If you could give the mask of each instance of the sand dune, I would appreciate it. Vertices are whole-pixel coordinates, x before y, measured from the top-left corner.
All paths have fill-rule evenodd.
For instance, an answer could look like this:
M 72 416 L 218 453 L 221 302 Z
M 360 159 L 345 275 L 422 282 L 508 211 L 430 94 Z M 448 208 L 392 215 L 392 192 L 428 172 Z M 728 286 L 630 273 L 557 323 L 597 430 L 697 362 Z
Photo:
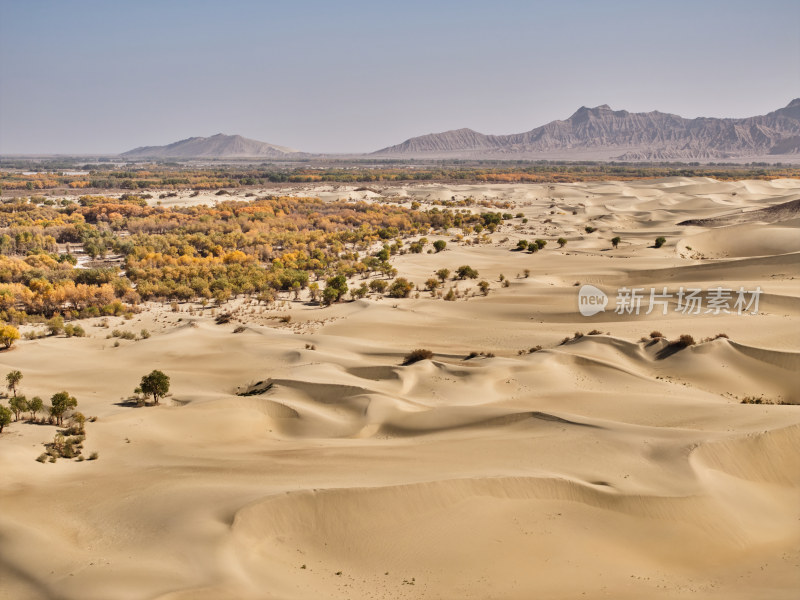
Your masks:
M 370 298 L 322 308 L 299 301 L 263 310 L 236 300 L 234 322 L 216 326 L 211 308 L 193 313 L 151 304 L 131 321 L 112 317 L 111 328 L 152 331 L 151 338 L 114 346 L 99 323 L 87 323 L 88 338 L 26 340 L 0 355 L 1 371 L 22 370 L 22 393 L 46 397 L 63 388 L 75 395 L 84 414 L 99 418 L 87 426 L 86 449 L 100 452 L 98 461 L 35 462 L 55 427 L 12 422 L 0 438 L 0 597 L 77 599 L 546 598 L 795 598 L 800 582 L 800 252 L 795 220 L 715 226 L 680 223 L 777 206 L 800 193 L 800 181 L 719 182 L 709 179 L 672 178 L 652 181 L 543 185 L 417 185 L 360 191 L 344 186 L 286 188 L 285 193 L 422 203 L 468 197 L 511 201 L 530 221 L 513 220 L 492 236 L 492 244 L 459 244 L 449 235 L 447 251 L 437 254 L 402 254 L 392 259 L 400 274 L 421 285 L 436 269 L 470 264 L 492 285 L 488 297 L 477 293 L 476 281 L 448 281 L 462 296 L 450 303 L 424 292 L 408 299 Z M 612 308 L 621 287 L 763 289 L 757 314 L 680 314 L 672 297 L 666 313 L 616 314 Z M 135 407 L 125 402 L 144 374 L 157 367 L 171 376 L 173 395 L 157 407 Z M 612 306 L 589 318 L 578 313 L 578 290 L 589 283 L 608 293 Z M 548 238 L 548 247 L 535 254 L 514 251 L 518 239 Z M 434 358 L 403 366 L 404 355 L 414 348 L 430 348 Z M 687 332 L 699 343 L 681 350 L 669 343 Z M 663 248 L 652 247 L 660 234 L 668 238 Z M 747 396 L 762 398 L 762 404 L 742 404 Z M 569 243 L 560 250 L 554 240 L 563 234 Z M 667 337 L 650 340 L 653 329 Z

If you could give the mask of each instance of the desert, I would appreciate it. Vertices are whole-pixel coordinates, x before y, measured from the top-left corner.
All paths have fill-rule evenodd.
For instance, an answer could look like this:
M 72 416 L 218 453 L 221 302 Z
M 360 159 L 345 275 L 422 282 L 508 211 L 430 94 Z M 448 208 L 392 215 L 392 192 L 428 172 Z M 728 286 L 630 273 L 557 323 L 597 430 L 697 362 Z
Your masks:
M 0 597 L 80 599 L 361 598 L 795 598 L 800 581 L 800 179 L 737 180 L 676 176 L 622 181 L 555 183 L 410 182 L 399 184 L 298 184 L 235 192 L 227 196 L 183 190 L 160 199 L 157 190 L 141 209 L 182 210 L 288 197 L 378 209 L 477 215 L 507 213 L 494 227 L 440 227 L 342 248 L 363 258 L 397 243 L 387 261 L 395 271 L 351 274 L 348 293 L 328 303 L 313 299 L 309 288 L 280 290 L 270 300 L 239 293 L 206 301 L 142 299 L 131 314 L 81 318 L 85 336 L 43 335 L 44 323 L 20 324 L 21 339 L 0 353 L 0 373 L 20 372 L 19 390 L 29 398 L 68 390 L 85 418 L 84 459 L 38 460 L 61 427 L 22 417 L 7 424 L 0 439 Z M 170 376 L 169 392 L 156 404 L 133 391 L 154 368 Z M 584 285 L 608 297 L 606 310 L 584 317 L 578 308 Z M 353 290 L 372 281 L 404 278 L 412 286 L 404 293 Z M 699 311 L 681 310 L 682 292 L 701 290 Z M 625 310 L 622 290 L 641 290 L 641 310 Z M 77 265 L 94 268 L 80 248 Z M 652 292 L 663 302 L 648 312 Z M 477 273 L 458 278 L 463 265 Z M 77 190 L 63 197 L 79 202 Z

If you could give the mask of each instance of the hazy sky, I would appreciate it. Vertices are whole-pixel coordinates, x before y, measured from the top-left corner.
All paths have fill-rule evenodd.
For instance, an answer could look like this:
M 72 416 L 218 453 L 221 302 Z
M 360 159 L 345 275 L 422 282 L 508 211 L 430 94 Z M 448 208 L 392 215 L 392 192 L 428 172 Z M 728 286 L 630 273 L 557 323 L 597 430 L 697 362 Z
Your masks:
M 188 137 L 233 133 L 310 152 L 369 152 L 416 135 L 465 127 L 492 134 L 518 133 L 572 114 L 578 107 L 604 104 L 633 111 L 661 110 L 688 117 L 705 116 L 739 117 L 765 114 L 800 96 L 800 4 L 797 0 L 585 1 L 358 1 L 138 0 L 90 1 L 0 0 L 0 153 L 119 153 L 140 145 L 161 145 Z

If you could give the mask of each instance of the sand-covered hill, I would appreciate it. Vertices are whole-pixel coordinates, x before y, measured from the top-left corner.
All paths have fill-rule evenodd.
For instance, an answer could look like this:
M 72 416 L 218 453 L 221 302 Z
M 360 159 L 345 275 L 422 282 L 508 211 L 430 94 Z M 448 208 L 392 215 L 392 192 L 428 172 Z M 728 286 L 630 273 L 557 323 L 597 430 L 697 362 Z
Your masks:
M 431 206 L 454 198 L 511 202 L 513 217 L 494 234 L 448 235 L 444 252 L 396 255 L 391 264 L 422 289 L 407 299 L 369 297 L 324 308 L 288 296 L 272 307 L 240 299 L 225 307 L 152 304 L 129 320 L 119 317 L 85 323 L 88 337 L 23 340 L 0 356 L 0 375 L 18 368 L 27 397 L 68 389 L 88 417 L 86 452 L 98 451 L 98 460 L 35 462 L 57 428 L 15 421 L 0 436 L 0 598 L 82 599 L 536 598 L 795 598 L 800 580 L 800 222 L 786 207 L 799 197 L 797 180 L 719 182 L 709 179 L 671 178 L 653 181 L 536 185 L 311 186 L 288 188 L 281 193 Z M 681 313 L 677 290 L 760 290 L 758 309 Z M 126 402 L 144 374 L 157 368 L 170 375 L 172 395 L 159 406 L 136 407 Z M 478 270 L 479 279 L 445 282 L 460 296 L 451 303 L 421 288 L 434 271 L 467 264 Z M 614 313 L 621 287 L 672 294 L 648 314 Z M 586 317 L 579 313 L 579 292 L 590 284 L 610 297 L 607 311 Z M 535 253 L 515 250 L 519 240 L 548 239 L 548 246 Z M 430 349 L 433 358 L 403 366 L 404 356 L 414 348 Z M 107 336 L 113 329 L 152 334 L 136 342 Z M 215 202 L 214 196 L 186 194 L 168 202 Z M 723 220 L 734 213 L 754 216 L 728 227 Z M 670 343 L 689 333 L 697 343 L 684 348 Z M 231 322 L 215 323 L 221 312 L 232 312 Z M 477 289 L 480 279 L 491 284 L 487 296 Z

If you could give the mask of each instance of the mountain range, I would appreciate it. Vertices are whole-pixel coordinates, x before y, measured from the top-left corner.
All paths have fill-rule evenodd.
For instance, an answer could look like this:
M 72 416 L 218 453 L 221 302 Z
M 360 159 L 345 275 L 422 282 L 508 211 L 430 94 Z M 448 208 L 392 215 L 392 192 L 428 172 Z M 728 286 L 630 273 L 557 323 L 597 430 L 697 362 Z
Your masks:
M 403 159 L 414 158 L 602 160 L 643 161 L 738 160 L 800 154 L 800 98 L 791 101 L 787 106 L 764 115 L 738 119 L 705 117 L 690 119 L 662 112 L 633 113 L 603 105 L 592 108 L 581 107 L 565 120 L 557 120 L 523 133 L 504 135 L 488 135 L 467 128 L 419 136 L 362 156 Z M 130 159 L 146 159 L 307 158 L 315 155 L 234 135 L 218 134 L 210 137 L 193 137 L 164 146 L 146 146 L 125 152 L 120 156 Z
M 632 113 L 624 110 L 614 111 L 607 104 L 591 108 L 581 107 L 566 120 L 557 120 L 523 133 L 507 135 L 486 135 L 467 128 L 411 138 L 400 144 L 375 151 L 374 156 L 397 157 L 422 156 L 456 158 L 523 158 L 572 157 L 645 161 L 725 159 L 782 154 L 797 154 L 800 150 L 800 98 L 791 101 L 786 107 L 765 115 L 739 119 L 705 117 L 690 119 L 662 112 Z

